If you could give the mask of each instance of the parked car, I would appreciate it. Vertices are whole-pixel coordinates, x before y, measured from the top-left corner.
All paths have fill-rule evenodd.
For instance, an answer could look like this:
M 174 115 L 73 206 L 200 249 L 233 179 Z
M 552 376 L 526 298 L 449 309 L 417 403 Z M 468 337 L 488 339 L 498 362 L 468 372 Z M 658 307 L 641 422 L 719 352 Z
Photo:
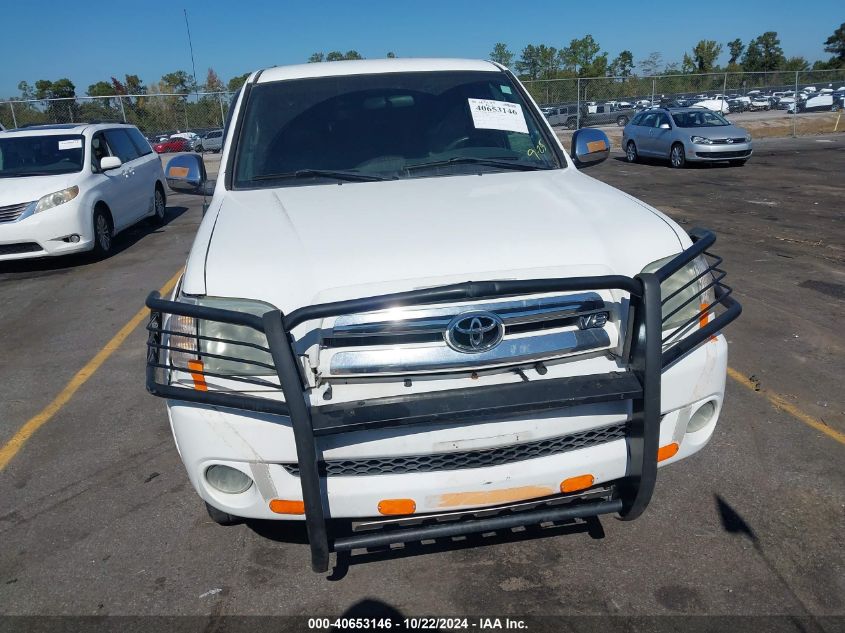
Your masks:
M 494 63 L 470 60 L 389 59 L 275 67 L 251 75 L 234 103 L 224 149 L 231 162 L 220 176 L 171 301 L 151 294 L 146 387 L 164 400 L 187 475 L 215 521 L 226 524 L 245 518 L 305 521 L 314 571 L 327 571 L 330 553 L 611 513 L 634 519 L 647 508 L 658 468 L 697 453 L 713 435 L 725 395 L 727 344 L 720 330 L 740 312 L 708 262 L 714 235 L 704 230 L 688 233 L 663 213 L 578 171 L 609 156 L 610 141 L 600 129 L 577 130 L 570 157 L 517 78 Z M 200 155 L 187 154 L 171 159 L 166 169 L 169 186 L 187 193 L 209 192 Z M 347 535 L 329 530 L 329 519 L 369 522 L 368 531 Z
M 189 151 L 199 151 L 201 148 L 201 138 L 196 132 L 178 132 L 171 135 L 170 139 L 184 138 L 188 143 Z
M 794 97 L 790 96 L 783 96 L 778 100 L 777 107 L 778 110 L 794 110 L 795 104 L 798 100 Z
M 769 110 L 772 106 L 770 99 L 762 96 L 754 96 L 749 105 L 749 110 L 754 111 Z
M 220 152 L 222 148 L 223 130 L 219 129 L 220 130 L 213 130 L 206 133 L 201 139 L 200 145 L 198 149 L 202 151 Z
M 153 145 L 153 149 L 158 153 L 179 152 L 183 152 L 192 151 L 189 141 L 183 137 L 171 137 L 171 138 Z
M 628 162 L 636 162 L 641 157 L 650 157 L 668 159 L 672 167 L 681 168 L 688 162 L 698 162 L 729 161 L 731 165 L 742 166 L 752 154 L 751 135 L 742 128 L 734 126 L 719 113 L 702 108 L 687 108 L 682 109 L 653 109 L 637 115 L 623 131 L 622 143 Z
M 628 108 L 620 107 L 615 104 L 597 104 L 594 111 L 587 114 L 586 121 L 582 120 L 581 127 L 598 125 L 615 124 L 620 127 L 624 127 L 628 122 L 638 111 L 634 108 Z
M 728 102 L 722 99 L 705 99 L 694 103 L 692 107 L 700 107 L 723 114 L 726 114 L 730 112 L 730 108 Z
M 580 121 L 586 120 L 587 112 L 587 108 L 582 105 L 580 117 L 577 104 L 565 104 L 550 108 L 546 117 L 549 123 L 553 126 L 564 126 L 570 129 L 575 129 Z
M 37 125 L 4 132 L 0 136 L 0 240 L 0 261 L 62 255 L 92 250 L 100 257 L 112 252 L 114 235 L 147 217 L 160 224 L 164 221 L 166 198 L 161 163 L 142 134 L 135 126 L 123 124 Z
M 812 96 L 805 100 L 800 100 L 797 104 L 798 112 L 831 111 L 837 111 L 841 107 L 832 94 L 819 94 L 816 96 Z M 793 102 L 788 109 L 788 113 L 795 113 L 795 103 Z

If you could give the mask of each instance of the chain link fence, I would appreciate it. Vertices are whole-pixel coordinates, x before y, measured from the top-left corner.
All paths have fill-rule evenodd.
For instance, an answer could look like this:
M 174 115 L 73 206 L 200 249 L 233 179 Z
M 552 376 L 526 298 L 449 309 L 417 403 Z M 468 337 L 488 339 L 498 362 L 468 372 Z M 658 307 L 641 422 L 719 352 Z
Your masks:
M 525 85 L 553 125 L 573 129 L 584 127 L 623 126 L 641 109 L 655 105 L 693 105 L 706 101 L 706 107 L 724 112 L 741 125 L 749 124 L 765 129 L 773 135 L 791 134 L 796 135 L 845 130 L 845 122 L 839 124 L 839 117 L 829 115 L 845 108 L 845 69 L 817 71 L 783 71 L 748 73 L 677 74 L 673 75 L 583 78 L 525 81 Z M 828 116 L 808 116 L 827 112 Z
M 82 122 L 124 122 L 134 124 L 148 137 L 188 131 L 201 131 L 223 127 L 233 93 L 223 92 L 211 93 L 118 95 L 103 97 L 84 97 L 57 99 L 0 101 L 0 123 L 8 129 L 40 124 L 66 124 Z
M 749 123 L 768 130 L 772 135 L 816 133 L 839 130 L 838 117 L 835 125 L 828 125 L 830 118 L 804 116 L 816 112 L 828 112 L 843 107 L 841 88 L 845 88 L 845 69 L 818 71 L 782 71 L 751 73 L 676 74 L 645 77 L 603 77 L 524 81 L 525 85 L 553 125 L 573 129 L 596 126 L 624 126 L 638 110 L 653 105 L 691 105 L 707 99 L 713 109 L 721 109 L 742 125 Z M 203 92 L 187 94 L 149 94 L 38 100 L 0 101 L 0 123 L 9 128 L 38 124 L 102 121 L 120 121 L 135 124 L 148 137 L 188 131 L 198 132 L 223 126 L 233 93 L 225 92 Z M 767 111 L 768 115 L 750 115 L 756 111 Z

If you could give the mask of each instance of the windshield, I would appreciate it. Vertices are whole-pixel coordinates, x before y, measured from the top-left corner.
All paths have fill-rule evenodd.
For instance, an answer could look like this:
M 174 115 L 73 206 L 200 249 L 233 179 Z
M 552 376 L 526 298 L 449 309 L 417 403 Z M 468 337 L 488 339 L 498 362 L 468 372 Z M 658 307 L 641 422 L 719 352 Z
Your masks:
M 84 137 L 79 135 L 10 136 L 6 134 L 0 137 L 0 177 L 4 178 L 64 174 L 81 171 L 84 163 Z
M 675 123 L 678 127 L 687 128 L 726 126 L 731 125 L 720 113 L 702 109 L 701 111 L 689 112 L 673 113 L 672 116 Z
M 506 73 L 500 72 L 454 72 L 413 72 L 301 79 L 255 85 L 250 91 L 237 148 L 234 182 L 236 187 L 262 187 L 335 182 L 339 180 L 373 180 L 422 177 L 508 170 L 550 169 L 562 166 L 548 137 Z

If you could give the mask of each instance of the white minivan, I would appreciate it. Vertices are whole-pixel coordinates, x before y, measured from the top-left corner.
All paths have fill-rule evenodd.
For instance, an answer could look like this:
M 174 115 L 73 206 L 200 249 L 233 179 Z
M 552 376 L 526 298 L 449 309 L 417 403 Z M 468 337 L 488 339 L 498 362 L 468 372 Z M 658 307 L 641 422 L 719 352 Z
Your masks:
M 0 261 L 69 254 L 84 251 L 94 251 L 97 256 L 105 256 L 112 250 L 114 234 L 146 218 L 162 224 L 165 217 L 166 196 L 161 162 L 146 139 L 135 126 L 123 124 L 79 124 L 40 125 L 5 131 L 0 136 Z

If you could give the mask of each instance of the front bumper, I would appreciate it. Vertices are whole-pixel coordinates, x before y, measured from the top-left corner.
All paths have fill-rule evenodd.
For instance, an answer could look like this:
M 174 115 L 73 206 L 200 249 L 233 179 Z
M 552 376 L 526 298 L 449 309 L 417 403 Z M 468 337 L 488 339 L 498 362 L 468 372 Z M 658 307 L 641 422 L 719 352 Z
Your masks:
M 26 213 L 13 222 L 0 223 L 0 261 L 4 261 L 62 255 L 90 250 L 93 246 L 93 227 L 89 221 L 84 221 L 82 211 L 85 207 L 80 199 L 75 199 L 63 205 L 37 214 Z M 78 241 L 74 242 L 69 238 L 75 235 L 79 237 Z
M 379 500 L 411 497 L 417 504 L 413 515 L 498 506 L 527 499 L 552 498 L 565 488 L 563 479 L 591 475 L 594 483 L 614 482 L 610 497 L 561 509 L 528 512 L 508 518 L 476 518 L 461 523 L 459 534 L 482 531 L 503 523 L 511 526 L 618 511 L 625 520 L 639 517 L 651 498 L 656 476 L 658 448 L 668 441 L 678 451 L 664 463 L 691 455 L 710 439 L 721 406 L 726 366 L 726 344 L 718 332 L 741 312 L 715 263 L 706 273 L 718 299 L 689 321 L 694 331 L 670 344 L 662 336 L 660 283 L 704 252 L 716 240 L 712 232 L 692 231 L 693 245 L 657 271 L 632 278 L 620 276 L 475 282 L 305 307 L 285 315 L 273 310 L 260 317 L 244 313 L 160 300 L 154 292 L 147 300 L 150 311 L 146 388 L 153 394 L 168 398 L 173 433 L 192 482 L 206 502 L 237 515 L 276 518 L 267 508 L 267 499 L 302 499 L 315 572 L 327 570 L 329 552 L 441 535 L 441 526 L 344 537 L 331 535 L 327 518 L 374 516 Z M 309 398 L 310 389 L 303 381 L 290 333 L 299 325 L 328 317 L 409 305 L 556 292 L 562 293 L 616 288 L 629 294 L 630 335 L 622 358 L 607 358 L 592 371 L 565 379 L 519 382 L 486 392 L 480 387 L 461 389 L 442 399 L 426 392 L 392 399 L 317 406 Z M 281 397 L 265 397 L 244 392 L 206 389 L 204 377 L 216 375 L 194 365 L 194 389 L 169 383 L 168 344 L 165 313 L 249 327 L 266 335 Z M 321 475 L 321 463 L 366 452 L 378 456 L 402 452 L 402 438 L 414 437 L 405 445 L 443 450 L 446 445 L 517 443 L 534 434 L 559 434 L 623 422 L 624 438 L 534 459 L 463 470 L 336 477 Z M 225 495 L 208 487 L 202 474 L 212 463 L 224 463 L 248 473 L 256 484 L 240 495 Z M 696 405 L 712 400 L 715 414 L 692 434 L 686 425 Z M 281 464 L 295 462 L 296 476 Z
M 630 401 L 621 401 L 558 407 L 547 412 L 493 419 L 483 418 L 471 424 L 415 424 L 412 445 L 407 435 L 388 428 L 320 436 L 317 441 L 321 463 L 346 465 L 346 473 L 354 473 L 361 464 L 360 474 L 321 476 L 327 513 L 334 518 L 363 519 L 379 515 L 378 502 L 402 496 L 416 500 L 416 514 L 460 511 L 559 495 L 562 481 L 588 473 L 594 477 L 594 486 L 621 481 L 627 473 L 628 455 L 624 436 L 524 460 L 518 454 L 491 465 L 458 464 L 438 470 L 410 469 L 367 473 L 362 466 L 389 455 L 393 462 L 417 462 L 417 456 L 476 455 L 483 452 L 551 442 L 560 437 L 597 434 L 602 430 L 627 424 L 631 417 Z M 271 499 L 301 499 L 302 492 L 297 470 L 290 466 L 299 464 L 291 419 L 169 400 L 167 405 L 171 427 L 192 485 L 206 502 L 233 515 L 257 519 L 304 518 L 274 514 L 268 506 Z M 698 452 L 709 440 L 716 425 L 723 398 L 728 347 L 722 335 L 691 352 L 663 373 L 658 447 L 678 443 L 679 452 L 659 465 L 672 463 Z M 219 492 L 207 482 L 203 473 L 213 464 L 223 464 L 243 471 L 257 483 L 246 492 L 234 496 Z M 705 427 L 688 434 L 687 425 L 691 415 L 703 402 L 713 401 L 716 411 Z
M 751 143 L 734 143 L 732 144 L 706 145 L 702 144 L 691 144 L 686 153 L 686 157 L 688 161 L 715 161 L 738 160 L 746 160 L 753 154 L 753 148 Z

